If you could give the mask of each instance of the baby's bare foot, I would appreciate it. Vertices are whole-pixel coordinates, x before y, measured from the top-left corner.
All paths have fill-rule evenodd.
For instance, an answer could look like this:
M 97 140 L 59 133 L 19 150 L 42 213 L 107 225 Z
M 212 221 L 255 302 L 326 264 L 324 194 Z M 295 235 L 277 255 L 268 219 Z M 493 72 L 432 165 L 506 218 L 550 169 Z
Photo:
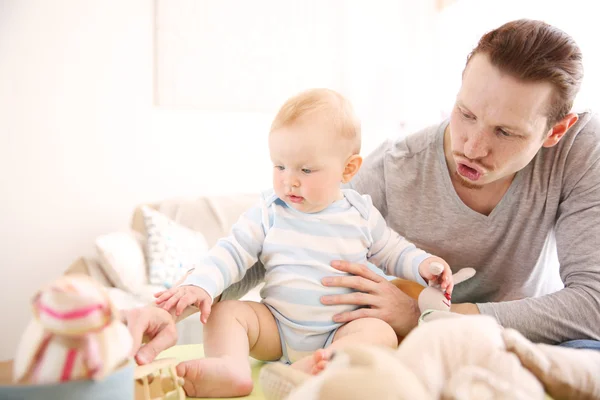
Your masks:
M 253 388 L 250 365 L 246 362 L 229 357 L 224 357 L 220 358 L 207 358 L 188 361 L 180 363 L 177 367 L 177 374 L 184 378 L 184 389 L 188 397 L 235 397 L 248 395 L 252 392 Z
M 292 368 L 300 370 L 309 374 L 315 375 L 321 372 L 326 366 L 331 356 L 332 351 L 327 349 L 319 349 L 309 356 L 303 358 L 299 360 L 292 364 Z

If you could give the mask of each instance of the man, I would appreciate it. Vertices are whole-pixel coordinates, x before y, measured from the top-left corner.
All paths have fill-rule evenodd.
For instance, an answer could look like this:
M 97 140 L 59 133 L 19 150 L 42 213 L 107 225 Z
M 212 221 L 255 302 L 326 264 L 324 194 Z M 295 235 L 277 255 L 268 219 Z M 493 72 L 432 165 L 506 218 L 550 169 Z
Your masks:
M 391 227 L 421 248 L 446 260 L 455 272 L 464 267 L 474 267 L 476 276 L 454 288 L 452 311 L 467 314 L 481 313 L 495 317 L 502 326 L 515 328 L 534 342 L 561 343 L 578 339 L 600 339 L 600 119 L 590 114 L 573 114 L 571 108 L 583 76 L 581 51 L 570 36 L 540 21 L 520 20 L 511 22 L 483 36 L 469 57 L 463 75 L 463 80 L 450 120 L 393 143 L 385 142 L 369 156 L 350 186 L 362 193 L 369 194 Z M 389 323 L 399 335 L 405 336 L 416 324 L 419 313 L 415 302 L 384 279 L 363 266 L 341 262 L 331 264 L 356 276 L 324 278 L 323 285 L 349 287 L 358 291 L 350 294 L 322 297 L 323 304 L 352 304 L 367 306 L 335 317 L 337 323 L 364 317 L 377 317 Z M 261 279 L 262 269 L 253 267 L 242 282 L 223 294 L 223 298 L 238 298 Z M 586 341 L 583 347 L 599 347 L 598 342 Z
M 447 260 L 455 272 L 462 267 L 473 267 L 478 271 L 474 278 L 456 287 L 453 298 L 456 303 L 468 301 L 476 304 L 456 304 L 452 311 L 464 313 L 481 313 L 494 316 L 502 326 L 515 328 L 535 342 L 559 343 L 574 339 L 600 339 L 600 144 L 600 125 L 597 117 L 569 113 L 583 75 L 580 49 L 568 35 L 542 22 L 521 20 L 509 23 L 484 36 L 468 58 L 461 87 L 449 121 L 425 130 L 397 143 L 385 143 L 370 156 L 352 184 L 357 191 L 369 194 L 390 225 L 420 247 Z M 439 221 L 444 221 L 444 228 L 439 228 Z

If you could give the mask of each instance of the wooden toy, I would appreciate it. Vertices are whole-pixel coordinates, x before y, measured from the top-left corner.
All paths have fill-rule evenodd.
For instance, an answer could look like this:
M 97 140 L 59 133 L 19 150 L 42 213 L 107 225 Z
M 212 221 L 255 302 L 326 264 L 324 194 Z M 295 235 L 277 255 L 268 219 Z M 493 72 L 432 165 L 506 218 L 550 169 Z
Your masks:
M 148 364 L 136 367 L 134 374 L 135 384 L 135 400 L 184 400 L 186 397 L 183 387 L 184 379 L 177 376 L 176 370 L 177 360 L 173 358 L 160 359 Z

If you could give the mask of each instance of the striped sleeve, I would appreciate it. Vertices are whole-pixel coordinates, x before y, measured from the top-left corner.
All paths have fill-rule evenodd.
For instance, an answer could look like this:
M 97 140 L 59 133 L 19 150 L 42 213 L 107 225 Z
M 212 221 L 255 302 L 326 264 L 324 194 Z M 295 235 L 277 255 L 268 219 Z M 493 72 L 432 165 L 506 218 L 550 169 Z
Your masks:
M 233 284 L 242 280 L 248 270 L 255 265 L 261 252 L 265 236 L 265 221 L 269 221 L 268 210 L 263 199 L 260 204 L 246 211 L 233 226 L 229 236 L 220 239 L 198 266 L 193 269 L 180 286 L 187 285 L 192 285 L 200 287 L 207 291 L 213 299 Z
M 368 226 L 372 239 L 372 244 L 369 250 L 368 257 L 369 261 L 383 270 L 386 274 L 417 282 L 424 286 L 428 286 L 425 280 L 420 276 L 418 268 L 421 262 L 432 255 L 420 249 L 394 231 L 389 227 L 379 211 L 371 204 L 368 220 Z
M 264 281 L 265 273 L 265 269 L 261 261 L 259 260 L 249 269 L 247 271 L 244 277 L 238 282 L 225 289 L 221 296 L 220 301 L 229 300 L 238 300 L 248 293 L 252 289 Z

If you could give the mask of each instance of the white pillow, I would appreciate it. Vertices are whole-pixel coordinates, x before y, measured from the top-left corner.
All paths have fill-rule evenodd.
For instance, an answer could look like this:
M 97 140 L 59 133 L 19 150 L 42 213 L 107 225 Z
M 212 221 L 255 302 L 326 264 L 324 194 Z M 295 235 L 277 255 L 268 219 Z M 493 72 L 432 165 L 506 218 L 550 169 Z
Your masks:
M 97 238 L 95 243 L 101 265 L 104 272 L 115 287 L 131 293 L 136 293 L 147 283 L 148 279 L 146 264 L 143 249 L 143 235 L 133 231 L 126 232 L 115 232 L 100 236 Z
M 178 281 L 188 270 L 198 265 L 208 251 L 208 245 L 202 233 L 190 229 L 176 222 L 165 215 L 148 207 L 142 207 L 142 212 L 144 219 L 147 235 L 146 251 L 149 269 L 149 283 L 156 285 L 162 285 L 168 288 Z

